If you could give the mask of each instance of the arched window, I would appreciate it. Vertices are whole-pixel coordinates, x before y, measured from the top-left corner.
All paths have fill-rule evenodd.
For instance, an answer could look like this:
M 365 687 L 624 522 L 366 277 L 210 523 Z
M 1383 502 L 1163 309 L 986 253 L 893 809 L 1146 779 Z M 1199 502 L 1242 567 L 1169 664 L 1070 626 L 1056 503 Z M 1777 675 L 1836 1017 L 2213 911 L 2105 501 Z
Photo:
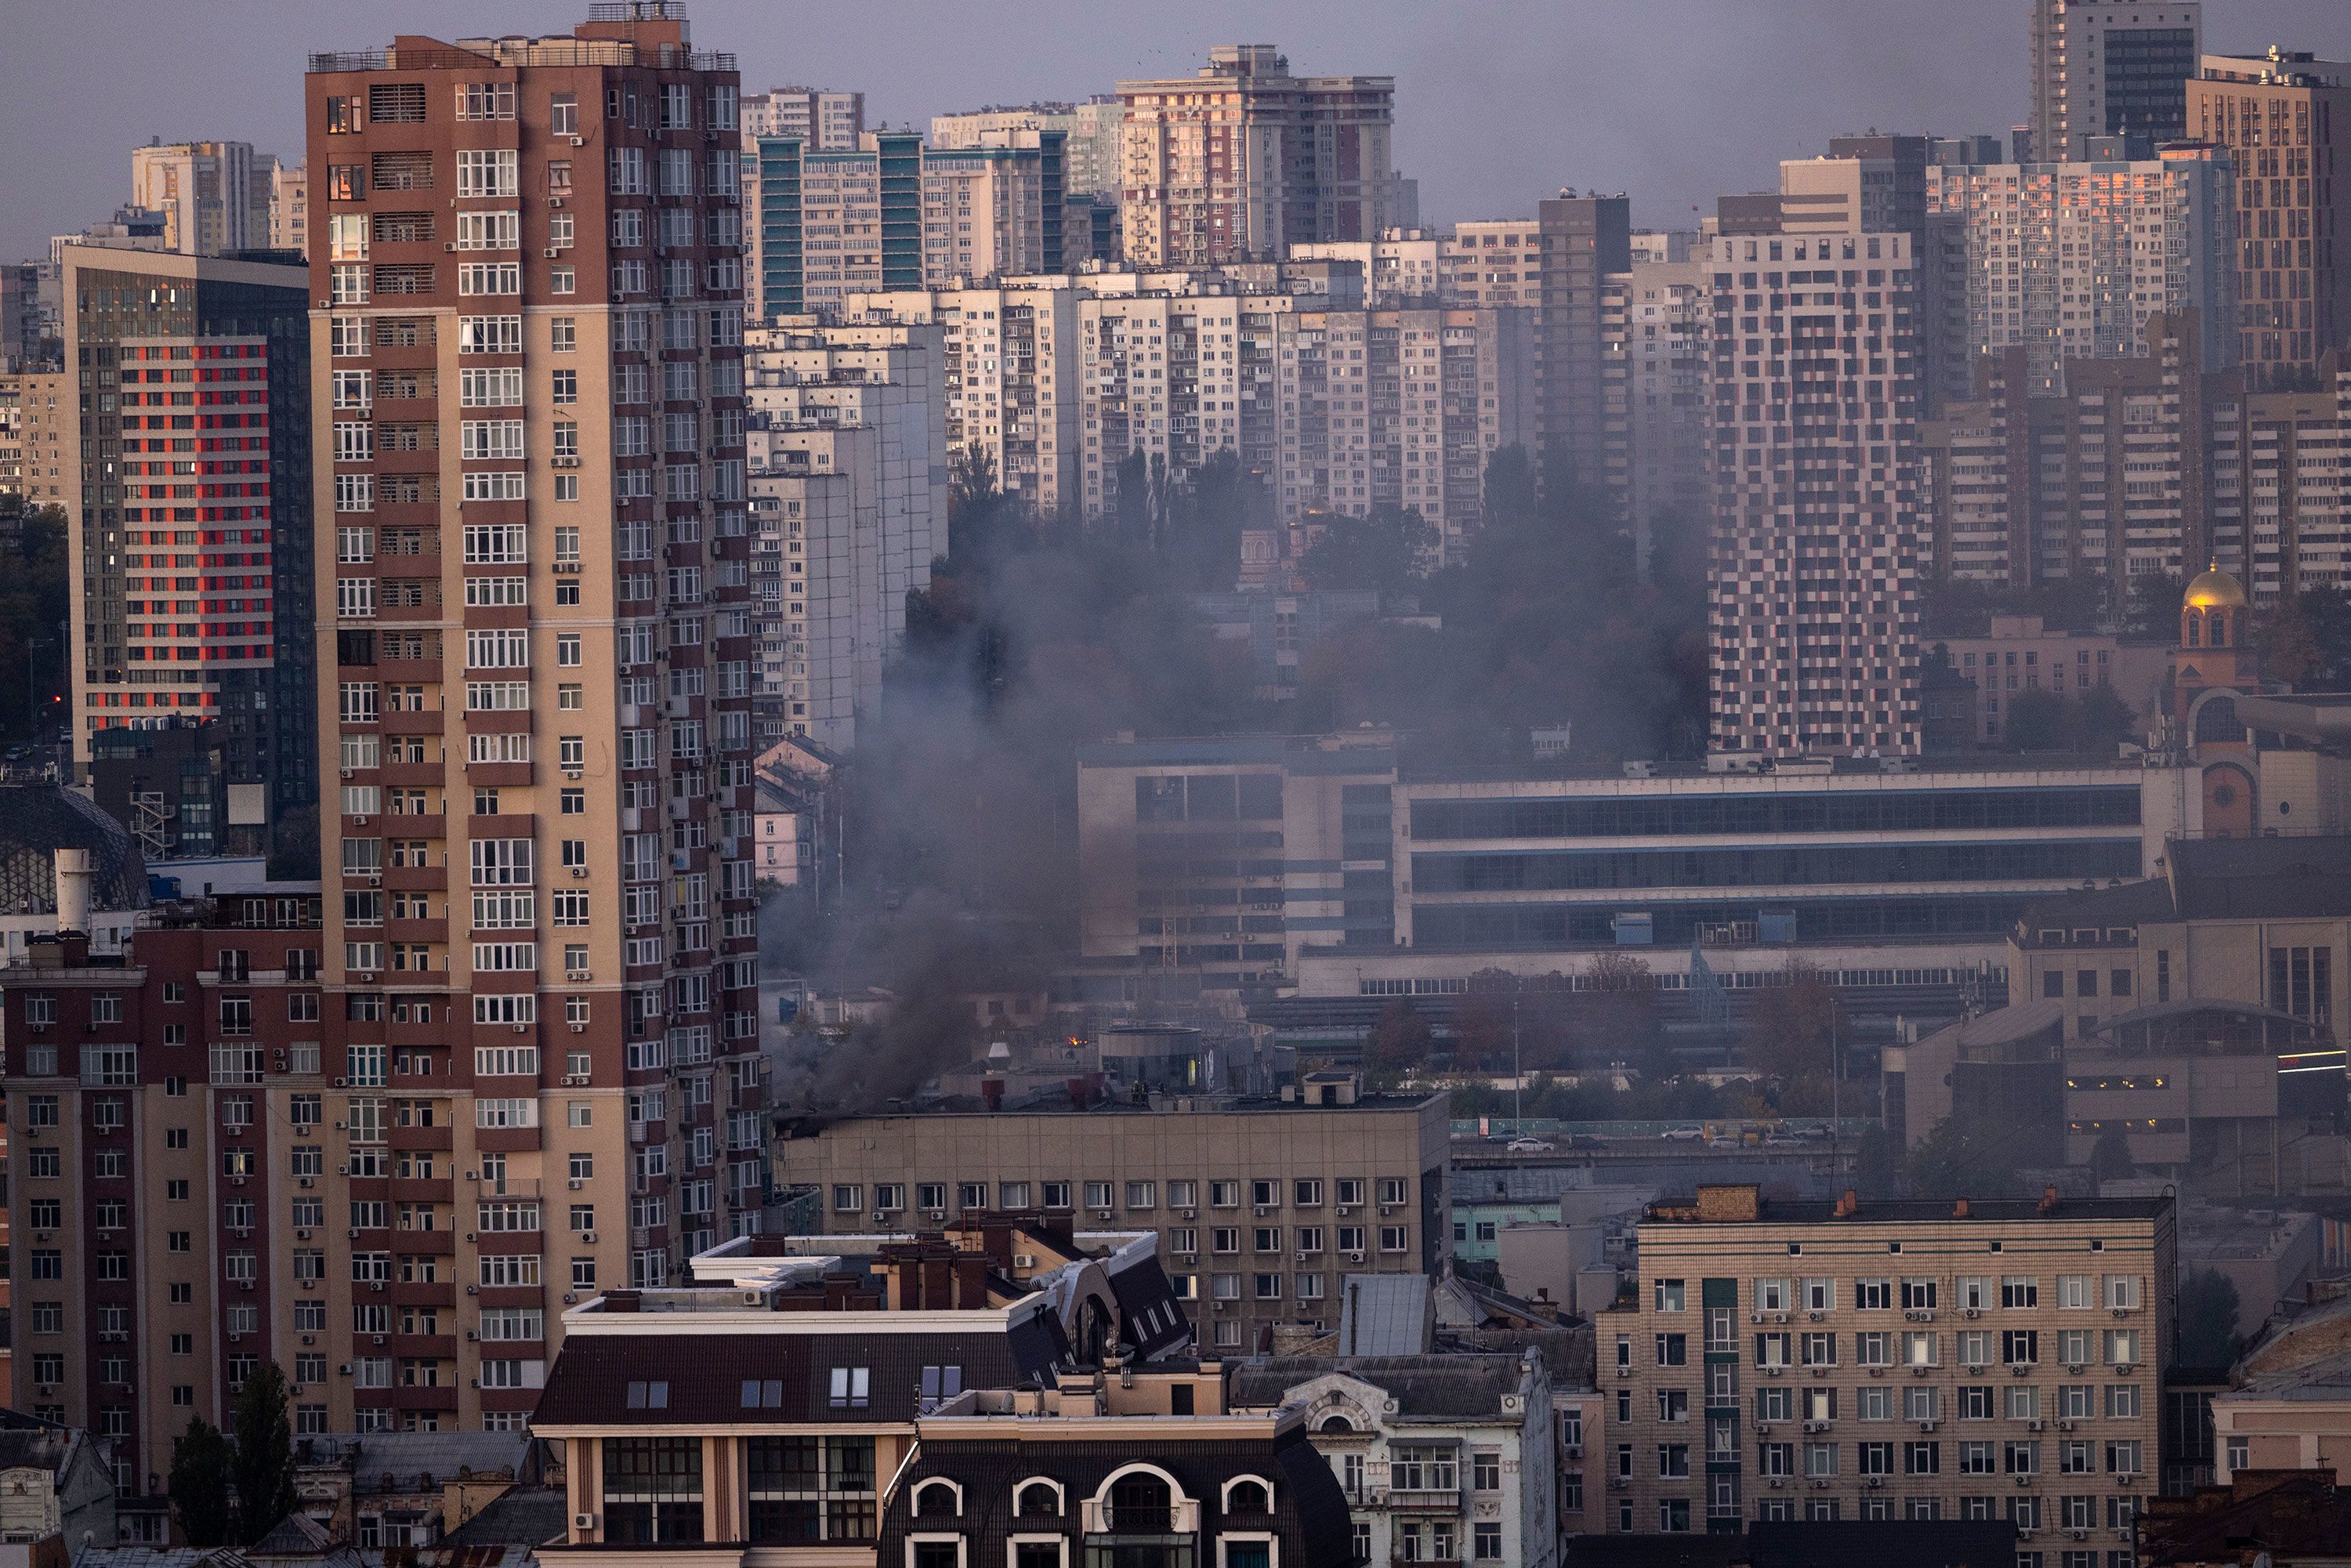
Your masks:
M 952 1518 L 960 1513 L 960 1497 L 955 1483 L 946 1480 L 933 1480 L 923 1483 L 916 1488 L 914 1495 L 915 1518 L 920 1519 Z
M 2194 726 L 2194 739 L 2199 743 L 2231 742 L 2242 741 L 2245 737 L 2245 730 L 2236 713 L 2233 697 L 2226 694 L 2209 697 L 2197 710 Z
M 2200 612 L 2191 612 L 2183 619 L 2184 644 L 2189 647 L 2196 647 L 2201 645 L 2202 617 Z
M 1348 1434 L 1355 1430 L 1353 1423 L 1345 1416 L 1334 1414 L 1326 1417 L 1321 1424 L 1319 1430 L 1325 1434 Z
M 1271 1490 L 1269 1485 L 1260 1479 L 1251 1476 L 1234 1478 L 1227 1485 L 1224 1500 L 1224 1509 L 1228 1514 L 1268 1515 L 1272 1511 Z
M 1120 1533 L 1167 1533 L 1172 1530 L 1173 1493 L 1165 1479 L 1146 1471 L 1132 1471 L 1113 1481 L 1109 1497 L 1112 1530 Z
M 1022 1519 L 1040 1519 L 1058 1518 L 1061 1512 L 1061 1497 L 1050 1482 L 1037 1480 L 1022 1484 L 1016 1492 L 1016 1517 Z

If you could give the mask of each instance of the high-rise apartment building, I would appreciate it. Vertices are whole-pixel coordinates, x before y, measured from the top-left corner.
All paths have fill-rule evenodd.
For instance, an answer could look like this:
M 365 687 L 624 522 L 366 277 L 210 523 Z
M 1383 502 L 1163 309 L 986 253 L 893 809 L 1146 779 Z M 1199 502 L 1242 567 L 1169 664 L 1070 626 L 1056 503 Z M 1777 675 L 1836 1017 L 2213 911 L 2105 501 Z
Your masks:
M 1702 527 L 1710 508 L 1710 340 L 1714 323 L 1711 268 L 1706 261 L 1646 261 L 1636 258 L 1628 272 L 1609 275 L 1604 280 L 1604 323 L 1606 380 L 1604 413 L 1607 447 L 1604 474 L 1619 512 L 1632 532 L 1636 560 L 1645 571 L 1651 562 L 1656 523 L 1667 517 Z
M 1541 294 L 1540 225 L 1537 220 L 1471 220 L 1456 225 L 1451 234 L 1439 241 L 1438 277 L 1439 298 L 1444 304 L 1476 308 L 1502 306 L 1540 308 Z
M 1606 474 L 1604 303 L 1604 278 L 1631 268 L 1629 201 L 1623 195 L 1578 194 L 1566 191 L 1538 204 L 1541 284 L 1539 453 L 1546 483 L 1557 488 L 1571 485 L 1603 486 Z
M 1122 196 L 1125 256 L 1138 267 L 1207 267 L 1232 261 L 1280 259 L 1293 242 L 1374 239 L 1396 220 L 1397 186 L 1391 158 L 1394 78 L 1384 76 L 1296 77 L 1274 45 L 1215 45 L 1208 64 L 1191 78 L 1121 81 L 1116 89 L 1123 107 Z
M 936 326 L 823 327 L 804 319 L 750 332 L 747 359 L 755 587 L 758 590 L 761 661 L 755 707 L 760 749 L 790 736 L 810 737 L 840 751 L 854 744 L 857 724 L 880 701 L 883 664 L 903 643 L 907 594 L 928 585 L 931 560 L 945 550 L 948 471 L 941 378 L 942 332 Z
M 1531 444 L 1536 431 L 1536 330 L 1530 312 L 1520 308 L 1353 309 L 1315 308 L 1310 304 L 1278 317 L 1274 389 L 1282 421 L 1275 475 L 1276 516 L 1287 522 L 1318 512 L 1360 516 L 1382 505 L 1412 508 L 1437 529 L 1437 548 L 1447 559 L 1458 559 L 1481 513 L 1486 460 L 1502 446 Z
M 2316 384 L 2319 360 L 2351 339 L 2351 182 L 2338 169 L 2351 151 L 2351 65 L 2273 48 L 2264 57 L 2203 56 L 2197 78 L 2187 84 L 2187 133 L 2231 151 L 2236 170 L 2239 321 L 2238 354 L 2259 386 Z
M 900 326 L 939 329 L 938 376 L 944 386 L 942 464 L 960 454 L 990 465 L 999 488 L 1046 516 L 1077 498 L 1080 465 L 1077 342 L 1078 293 L 1063 277 L 1029 277 L 989 285 L 893 290 L 849 295 L 841 316 L 859 330 L 886 333 Z
M 2129 1566 L 2138 1510 L 2156 1490 L 2158 1406 L 2177 1301 L 2177 1247 L 2171 1198 L 1968 1199 L 1767 1203 L 1754 1186 L 1698 1186 L 1695 1201 L 1653 1204 L 1637 1228 L 1641 1280 L 1634 1296 L 1593 1315 L 1603 1396 L 1583 1435 L 1611 1478 L 1598 1528 L 1623 1532 L 1738 1531 L 1744 1521 L 2003 1520 L 2017 1528 L 2019 1553 Z
M 0 459 L 0 488 L 19 493 L 36 507 L 63 507 L 68 489 L 75 478 L 78 425 L 73 380 L 61 371 L 46 371 L 0 376 L 0 402 L 8 402 L 14 410 L 7 439 L 16 455 L 13 460 Z
M 2337 584 L 2347 566 L 2340 455 L 2351 433 L 2351 392 L 2339 353 L 2321 360 L 2318 384 L 2309 391 L 2253 390 L 2252 365 L 2200 372 L 2199 320 L 2192 313 L 2147 319 L 2146 353 L 2127 359 L 2064 361 L 2062 394 L 2040 394 L 2021 344 L 1984 357 L 1976 394 L 1921 425 L 1919 511 L 1923 548 L 1936 572 L 2014 587 L 2060 580 L 2099 584 L 2114 613 L 2125 610 L 2129 579 L 2147 572 L 2186 573 L 2210 560 L 2239 578 L 2256 602 Z
M 1289 246 L 1288 257 L 1294 261 L 1347 262 L 1355 265 L 1364 278 L 1364 304 L 1374 308 L 1424 308 L 1438 303 L 1441 290 L 1441 255 L 1444 243 L 1437 235 L 1415 229 L 1395 228 L 1376 237 L 1357 241 L 1298 242 Z
M 852 152 L 810 152 L 794 138 L 759 138 L 755 219 L 759 236 L 756 308 L 762 319 L 810 313 L 836 319 L 851 293 L 986 281 L 1021 274 L 1057 272 L 1063 267 L 1063 132 L 1012 130 L 989 133 L 989 143 L 948 151 L 927 150 L 913 132 L 868 133 Z
M 70 245 L 61 248 L 66 361 L 92 395 L 61 432 L 76 657 L 72 697 L 76 767 L 87 771 L 95 738 L 106 731 L 217 724 L 231 815 L 223 846 L 259 853 L 276 821 L 319 800 L 318 740 L 312 719 L 315 653 L 308 278 L 299 267 Z
M 740 106 L 740 131 L 747 140 L 764 136 L 792 137 L 812 151 L 854 151 L 865 131 L 863 92 L 784 86 L 761 94 L 744 95 Z
M 2092 160 L 2052 164 L 1930 164 L 1925 171 L 1928 221 L 1936 225 L 1929 267 L 1940 285 L 1920 328 L 1946 342 L 1943 363 L 1956 372 L 1986 352 L 2023 345 L 2036 393 L 2057 393 L 2064 361 L 2134 356 L 2147 352 L 2146 326 L 2150 316 L 2196 310 L 2207 323 L 2237 319 L 2237 172 L 2231 154 L 2209 145 L 2174 144 L 2149 159 L 2122 159 L 2119 139 L 2101 137 L 2091 141 Z M 2228 332 L 2207 332 L 2200 370 L 2234 363 L 2238 346 Z
M 1909 235 L 1719 236 L 1710 243 L 1715 532 L 1709 591 L 1713 640 L 1712 749 L 1785 755 L 1815 750 L 1917 753 L 1921 740 L 1917 697 L 1916 424 L 1919 392 L 1915 256 Z
M 214 256 L 244 249 L 267 247 L 271 241 L 271 196 L 276 160 L 243 141 L 196 141 L 165 144 L 159 141 L 131 150 L 132 205 L 164 214 L 164 248 L 180 254 Z
M 269 209 L 270 214 L 267 245 L 274 249 L 303 254 L 308 236 L 307 167 L 298 163 L 290 167 L 273 160 Z
M 2032 0 L 2030 45 L 2031 153 L 2039 162 L 2060 162 L 2083 159 L 2089 137 L 2124 134 L 2136 140 L 2139 156 L 2187 132 L 2185 82 L 2197 74 L 2201 49 L 2201 6 L 2198 0 Z
M 763 1195 L 756 1039 L 751 700 L 757 653 L 745 458 L 737 68 L 732 56 L 695 51 L 676 0 L 601 0 L 569 36 L 443 41 L 404 36 L 383 52 L 312 57 L 308 81 L 319 507 L 334 514 L 335 566 L 315 611 L 335 654 L 316 697 L 341 777 L 324 821 L 323 1051 L 326 1161 L 314 1184 L 335 1218 L 319 1340 L 332 1363 L 382 1371 L 329 1383 L 334 1430 L 435 1419 L 444 1426 L 519 1426 L 567 1301 L 672 1278 L 685 1255 L 758 1225 Z
M 1123 106 L 1114 95 L 1094 95 L 1082 103 L 1050 102 L 1015 107 L 999 107 L 932 117 L 927 142 L 935 150 L 954 150 L 987 145 L 998 133 L 1016 131 L 1060 131 L 1065 134 L 1068 156 L 1067 188 L 1071 193 L 1104 196 L 1115 204 L 1121 187 L 1120 178 Z

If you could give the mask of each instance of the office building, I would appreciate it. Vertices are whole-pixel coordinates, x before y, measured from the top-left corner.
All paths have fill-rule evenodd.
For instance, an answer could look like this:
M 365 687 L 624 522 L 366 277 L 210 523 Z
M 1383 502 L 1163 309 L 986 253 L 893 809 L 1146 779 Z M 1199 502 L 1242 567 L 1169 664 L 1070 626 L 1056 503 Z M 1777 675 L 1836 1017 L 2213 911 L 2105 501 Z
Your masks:
M 66 360 L 99 394 L 78 423 L 59 422 L 76 655 L 71 699 L 75 766 L 86 773 L 102 732 L 215 724 L 230 799 L 225 828 L 243 831 L 251 853 L 274 839 L 277 824 L 319 801 L 319 734 L 313 717 L 316 654 L 309 278 L 295 267 L 72 245 L 62 247 Z
M 1629 203 L 1624 195 L 1579 194 L 1567 190 L 1539 204 L 1540 284 L 1539 455 L 1545 484 L 1560 491 L 1572 485 L 1600 486 L 1606 483 L 1607 426 L 1606 277 L 1631 268 Z
M 1920 749 L 1917 648 L 1916 423 L 1919 415 L 1916 256 L 1907 235 L 1716 238 L 1712 242 L 1715 540 L 1708 578 L 1714 644 L 1711 748 L 1725 752 L 1869 751 L 1905 757 Z
M 2049 628 L 2042 615 L 1993 613 L 1984 632 L 1935 638 L 1935 648 L 1959 678 L 1972 686 L 1969 732 L 1972 743 L 1993 747 L 2002 738 L 2004 719 L 2021 694 L 2036 693 L 2082 699 L 2101 686 L 2110 687 L 2137 717 L 2141 735 L 2158 722 L 2164 713 L 2160 689 L 2169 673 L 2171 651 L 2158 643 L 2125 643 L 2108 632 L 2077 632 Z
M 272 191 L 277 161 L 243 141 L 193 141 L 167 144 L 159 141 L 131 150 L 131 205 L 163 214 L 163 248 L 183 255 L 214 256 L 272 245 Z
M 1399 221 L 1390 146 L 1395 78 L 1384 76 L 1297 77 L 1272 44 L 1217 45 L 1193 78 L 1121 81 L 1123 222 L 1127 260 L 1144 267 L 1202 267 L 1238 260 L 1280 260 L 1295 242 L 1371 240 Z
M 2259 388 L 2306 386 L 2323 357 L 2344 347 L 2351 332 L 2351 270 L 2340 247 L 2351 231 L 2351 187 L 2333 174 L 2351 142 L 2351 66 L 2274 48 L 2259 57 L 2205 55 L 2187 88 L 2187 134 L 2228 150 L 2235 161 L 2240 203 L 2236 217 L 2240 342 L 2237 352 Z
M 2196 75 L 2201 49 L 2201 5 L 2195 0 L 2145 5 L 2129 0 L 2033 0 L 2030 42 L 2030 141 L 2032 158 L 2055 162 L 2081 158 L 2090 137 L 2126 134 L 2147 147 L 2190 134 L 2184 84 Z
M 1510 306 L 1541 308 L 1542 276 L 1538 220 L 1472 220 L 1457 224 L 1450 234 L 1439 239 L 1438 291 L 1441 303 L 1453 306 L 1483 307 Z
M 1610 1493 L 1604 1529 L 1621 1533 L 1738 1531 L 1746 1521 L 2001 1520 L 2016 1526 L 2021 1552 L 2101 1551 L 2127 1564 L 2137 1511 L 2155 1490 L 2159 1372 L 2171 1343 L 2178 1268 L 2170 1198 L 1924 1199 L 1766 1202 L 1756 1186 L 1698 1186 L 1694 1201 L 1653 1204 L 1637 1231 L 1641 1280 L 1633 1296 L 1595 1315 L 1603 1396 L 1585 1438 L 1604 1455 Z
M 670 1280 L 688 1255 L 758 1225 L 763 1198 L 754 952 L 752 685 L 758 657 L 744 441 L 737 68 L 731 56 L 696 51 L 672 0 L 625 0 L 562 37 L 400 41 L 387 52 L 312 56 L 307 96 L 315 193 L 311 257 L 319 509 L 335 513 L 336 579 L 317 595 L 336 657 L 315 698 L 342 777 L 325 821 L 324 1061 L 321 1198 L 366 1219 L 329 1272 L 329 1364 L 401 1364 L 400 1382 L 332 1384 L 335 1430 L 431 1410 L 461 1427 L 522 1424 L 538 1395 L 528 1366 L 558 1325 L 563 1299 Z M 439 1314 L 428 1338 L 394 1350 L 345 1338 L 346 1295 L 397 1280 L 399 1310 Z M 427 1246 L 388 1222 L 428 1214 L 453 1228 Z
M 797 87 L 780 87 L 761 94 L 745 94 L 740 104 L 740 131 L 747 141 L 760 137 L 797 138 L 810 151 L 845 152 L 856 150 L 865 131 L 863 92 Z
M 287 165 L 272 160 L 267 246 L 274 249 L 303 256 L 308 240 L 308 191 L 307 170 L 303 164 Z
M 852 293 L 953 285 L 1021 274 L 1059 272 L 1063 264 L 1062 132 L 1012 131 L 995 133 L 991 143 L 950 151 L 926 150 L 914 132 L 866 133 L 852 151 L 811 152 L 794 138 L 769 137 L 758 140 L 757 225 L 758 230 L 758 311 L 763 319 L 808 312 L 837 319 Z
M 1001 107 L 934 116 L 929 122 L 928 145 L 937 150 L 956 150 L 986 145 L 1001 133 L 1020 131 L 1059 131 L 1064 133 L 1068 160 L 1065 187 L 1071 193 L 1105 197 L 1114 209 L 1120 194 L 1123 106 L 1114 95 L 1095 94 L 1082 103 L 1045 102 L 1016 107 Z
M 1986 353 L 2022 345 L 2035 395 L 2061 393 L 2064 361 L 2135 357 L 2147 352 L 2150 318 L 2194 310 L 2209 324 L 2237 319 L 2238 164 L 2227 152 L 2208 145 L 2168 145 L 2152 159 L 2122 159 L 2119 138 L 2094 138 L 2085 160 L 2053 164 L 1930 164 L 1925 171 L 1928 211 L 1942 249 L 1928 257 L 1940 286 L 1939 315 L 1925 319 L 1921 329 L 1947 340 L 1943 362 L 1959 374 Z M 2216 371 L 2237 361 L 2237 346 L 2227 332 L 2203 333 L 2199 371 Z
M 1099 1093 L 1092 1081 L 997 1109 L 924 1109 L 789 1124 L 772 1149 L 778 1182 L 824 1193 L 826 1233 L 929 1223 L 986 1208 L 1043 1209 L 1048 1224 L 1107 1223 L 1157 1231 L 1160 1259 L 1205 1353 L 1264 1349 L 1277 1323 L 1336 1324 L 1342 1275 L 1434 1272 L 1447 1243 L 1446 1097 L 1362 1093 L 1349 1074 L 1311 1075 L 1298 1095 L 1196 1098 L 1163 1092 L 1144 1101 Z

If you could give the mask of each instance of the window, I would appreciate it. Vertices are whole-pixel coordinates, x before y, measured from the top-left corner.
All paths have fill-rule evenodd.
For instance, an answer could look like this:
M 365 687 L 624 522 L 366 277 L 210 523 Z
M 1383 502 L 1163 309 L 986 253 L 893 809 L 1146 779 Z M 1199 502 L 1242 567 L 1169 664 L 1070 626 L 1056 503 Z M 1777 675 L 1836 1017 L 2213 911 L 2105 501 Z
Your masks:
M 837 1366 L 831 1369 L 829 1404 L 832 1409 L 864 1408 L 868 1406 L 870 1395 L 870 1369 L 862 1366 Z
M 1657 1280 L 1654 1286 L 1655 1311 L 1662 1312 L 1680 1312 L 1685 1310 L 1686 1294 L 1684 1280 Z

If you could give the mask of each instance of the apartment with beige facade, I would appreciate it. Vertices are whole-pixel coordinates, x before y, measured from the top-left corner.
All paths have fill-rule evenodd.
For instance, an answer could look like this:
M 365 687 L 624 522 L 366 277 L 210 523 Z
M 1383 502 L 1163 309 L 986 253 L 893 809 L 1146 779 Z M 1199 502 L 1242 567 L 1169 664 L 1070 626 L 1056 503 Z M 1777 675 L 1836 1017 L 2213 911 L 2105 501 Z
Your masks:
M 1515 306 L 1540 308 L 1541 297 L 1541 269 L 1539 221 L 1531 219 L 1463 221 L 1439 240 L 1438 281 L 1440 298 L 1444 304 L 1474 307 Z
M 198 141 L 166 144 L 157 141 L 131 150 L 131 205 L 164 215 L 163 249 L 185 255 L 212 256 L 273 245 L 272 199 L 277 160 L 256 152 L 250 142 L 232 141 Z
M 1123 109 L 1115 95 L 1097 94 L 1081 102 L 1042 102 L 1019 107 L 1001 107 L 933 116 L 929 123 L 928 145 L 938 150 L 956 150 L 988 144 L 993 136 L 1015 131 L 1060 131 L 1065 134 L 1068 161 L 1066 189 L 1072 194 L 1102 195 L 1115 206 L 1120 192 Z
M 1600 1420 L 1585 1422 L 1606 1500 L 1586 1512 L 1613 1531 L 1708 1531 L 1768 1520 L 2005 1520 L 2017 1526 L 2021 1564 L 2042 1568 L 2092 1552 L 2110 1568 L 2129 1568 L 2137 1509 L 2156 1489 L 2160 1369 L 2169 1356 L 2178 1260 L 2169 1198 L 1993 1200 L 1774 1201 L 1752 1186 L 1698 1186 L 1694 1201 L 1654 1204 L 1638 1226 L 1639 1278 L 1631 1295 L 1596 1315 Z
M 1161 1261 L 1207 1352 L 1263 1349 L 1276 1323 L 1337 1324 L 1341 1282 L 1348 1273 L 1434 1272 L 1449 1245 L 1447 1168 L 1449 1134 L 1446 1097 L 1365 1093 L 1342 1074 L 1275 1097 L 1160 1096 L 1142 1104 L 1061 1091 L 997 1109 L 925 1109 L 786 1123 L 772 1149 L 778 1183 L 819 1189 L 826 1233 L 935 1226 L 979 1209 L 1041 1210 L 1050 1222 L 1156 1230 Z
M 1279 260 L 1294 243 L 1374 240 L 1396 220 L 1397 188 L 1391 156 L 1395 78 L 1384 76 L 1294 77 L 1287 58 L 1270 43 L 1212 47 L 1209 62 L 1190 78 L 1124 80 L 1116 85 L 1123 113 L 1121 181 L 1125 255 L 1141 267 L 1207 267 L 1247 259 Z
M 429 1415 L 444 1426 L 522 1425 L 538 1394 L 535 1373 L 559 1338 L 561 1307 L 611 1288 L 663 1284 L 694 1254 L 758 1224 L 766 1189 L 756 1033 L 751 701 L 758 657 L 746 477 L 737 80 L 733 57 L 696 51 L 674 4 L 631 0 L 559 37 L 401 40 L 387 49 L 312 57 L 307 85 L 317 508 L 334 521 L 314 612 L 323 649 L 315 709 L 339 773 L 324 807 L 321 1055 L 300 1071 L 322 1108 L 316 1193 L 337 1225 L 320 1233 L 334 1308 L 314 1332 L 331 1368 L 386 1356 L 402 1368 L 381 1385 L 334 1372 L 327 1385 L 336 1429 Z M 256 1269 L 275 1281 L 284 1256 L 256 1246 Z M 346 1291 L 394 1321 L 348 1316 Z

